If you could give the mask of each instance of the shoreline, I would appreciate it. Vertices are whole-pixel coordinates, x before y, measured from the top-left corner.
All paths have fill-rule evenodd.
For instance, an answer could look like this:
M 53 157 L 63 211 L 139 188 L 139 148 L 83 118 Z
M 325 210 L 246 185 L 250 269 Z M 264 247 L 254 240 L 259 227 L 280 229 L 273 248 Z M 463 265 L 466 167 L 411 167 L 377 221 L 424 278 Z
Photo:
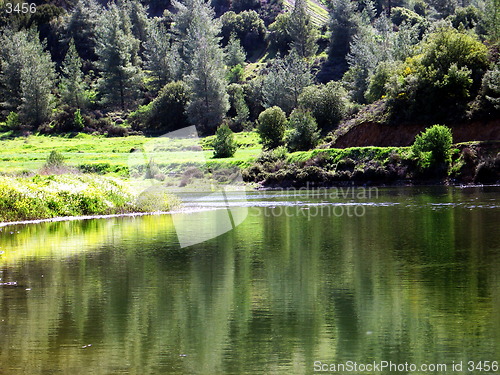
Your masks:
M 192 213 L 226 208 L 222 207 L 216 207 L 200 206 L 198 207 L 193 206 L 189 207 L 183 207 L 169 211 L 139 212 L 134 212 L 114 214 L 98 215 L 65 216 L 27 220 L 14 221 L 8 222 L 0 222 L 0 228 L 16 225 L 22 225 L 46 223 L 70 221 L 78 221 L 98 219 L 108 219 L 126 217 L 136 217 L 162 215 L 167 215 L 183 213 Z M 500 187 L 500 184 L 464 184 L 444 183 L 440 184 L 432 183 L 428 184 L 425 183 L 421 184 L 392 184 L 368 185 L 373 188 L 414 187 L 445 187 L 468 188 Z M 365 188 L 367 185 L 348 184 L 350 185 L 315 186 L 303 190 L 312 191 L 319 189 L 349 188 Z M 250 191 L 261 192 L 290 191 L 297 190 L 292 186 L 284 186 L 280 187 L 265 187 L 255 188 Z
M 213 207 L 195 208 L 191 207 L 188 209 L 179 209 L 168 211 L 142 212 L 136 212 L 116 214 L 98 215 L 65 216 L 49 218 L 38 219 L 17 221 L 7 222 L 0 222 L 0 228 L 1 228 L 13 225 L 18 225 L 35 224 L 55 222 L 72 221 L 79 221 L 97 219 L 107 219 L 125 217 L 136 217 L 160 215 L 166 215 L 182 213 L 188 213 L 204 211 L 209 210 L 214 210 L 218 208 L 211 208 Z

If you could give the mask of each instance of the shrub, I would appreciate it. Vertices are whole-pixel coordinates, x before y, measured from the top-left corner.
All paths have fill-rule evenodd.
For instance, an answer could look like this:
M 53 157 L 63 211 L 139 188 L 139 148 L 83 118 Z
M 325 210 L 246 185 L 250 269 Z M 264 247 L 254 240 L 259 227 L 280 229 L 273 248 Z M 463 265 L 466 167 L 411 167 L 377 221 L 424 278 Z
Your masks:
M 428 128 L 423 132 L 416 136 L 414 144 L 412 146 L 412 153 L 419 159 L 419 163 L 422 167 L 426 167 L 439 164 L 449 164 L 451 160 L 452 133 L 450 128 L 442 125 L 433 125 L 432 127 Z
M 311 112 L 320 128 L 329 130 L 337 126 L 341 119 L 345 116 L 347 108 L 347 93 L 343 87 L 337 82 L 330 82 L 325 85 L 306 87 L 299 97 L 298 102 L 300 107 Z
M 365 94 L 365 98 L 368 103 L 372 103 L 378 100 L 387 94 L 386 89 L 386 85 L 392 75 L 396 72 L 398 68 L 398 64 L 393 62 L 381 62 L 377 67 L 374 73 L 370 79 L 367 90 Z
M 58 168 L 64 166 L 65 162 L 65 158 L 64 157 L 60 152 L 56 151 L 52 151 L 49 155 L 46 160 L 46 164 L 45 165 L 50 168 Z
M 74 119 L 73 124 L 74 122 L 74 128 L 78 130 L 82 130 L 84 127 L 84 119 L 82 115 L 81 114 L 80 109 L 77 109 L 74 114 Z
M 7 129 L 12 130 L 16 130 L 18 129 L 20 125 L 19 114 L 15 112 L 10 112 L 7 117 L 6 121 L 6 125 Z
M 285 113 L 281 108 L 275 106 L 262 111 L 258 118 L 258 123 L 257 130 L 261 138 L 261 141 L 265 149 L 275 148 L 282 144 L 284 134 L 287 121 Z
M 319 138 L 319 133 L 316 121 L 309 112 L 306 112 L 300 109 L 295 109 L 290 116 L 289 125 L 291 129 L 288 133 L 286 139 L 287 146 L 290 151 L 305 151 L 315 147 L 317 145 Z
M 185 112 L 186 105 L 189 99 L 189 90 L 186 84 L 181 81 L 167 83 L 160 91 L 157 98 L 152 102 L 146 106 L 142 106 L 129 117 L 134 129 L 143 129 L 155 133 L 163 133 L 173 131 L 185 127 L 189 125 Z
M 244 69 L 242 65 L 238 64 L 230 68 L 227 74 L 227 78 L 230 83 L 237 83 L 242 81 L 243 79 L 244 73 Z
M 214 150 L 214 158 L 223 158 L 232 157 L 236 151 L 237 147 L 236 143 L 234 139 L 234 133 L 232 132 L 227 124 L 223 124 L 217 129 L 215 139 L 213 144 Z
M 246 103 L 245 98 L 244 91 L 242 86 L 238 84 L 230 84 L 227 89 L 229 96 L 230 105 L 230 109 L 227 115 L 232 121 L 234 126 L 239 129 L 243 129 L 247 124 L 249 116 L 249 109 Z
M 487 48 L 477 38 L 449 27 L 443 27 L 428 36 L 418 47 L 422 53 L 418 55 L 407 59 L 405 63 L 391 79 L 388 85 L 390 98 L 394 99 L 392 104 L 407 109 L 407 115 L 413 119 L 426 116 L 434 119 L 445 118 L 449 119 L 451 114 L 458 117 L 464 114 L 465 105 L 470 98 L 475 96 L 480 86 L 482 77 L 489 66 Z

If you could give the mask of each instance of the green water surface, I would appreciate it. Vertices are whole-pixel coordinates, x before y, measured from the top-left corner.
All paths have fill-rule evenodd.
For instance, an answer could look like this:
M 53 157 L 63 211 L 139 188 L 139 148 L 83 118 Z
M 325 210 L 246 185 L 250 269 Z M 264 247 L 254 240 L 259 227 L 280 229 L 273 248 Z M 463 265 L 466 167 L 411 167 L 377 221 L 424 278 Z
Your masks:
M 285 192 L 255 192 L 245 195 L 230 195 L 224 201 L 207 200 L 205 206 L 222 210 L 164 215 L 5 226 L 0 231 L 0 374 L 314 374 L 318 373 L 413 374 L 492 374 L 500 371 L 468 370 L 471 363 L 490 366 L 500 359 L 500 187 L 416 187 L 410 188 L 381 188 L 365 196 L 322 192 L 323 196 L 298 196 Z M 176 218 L 192 223 L 193 236 L 203 223 L 214 218 L 209 212 L 223 212 L 224 205 L 247 210 L 247 218 L 233 230 L 193 246 L 181 248 L 176 235 Z M 331 367 L 342 363 L 374 364 L 376 363 L 446 365 L 435 371 L 344 371 Z

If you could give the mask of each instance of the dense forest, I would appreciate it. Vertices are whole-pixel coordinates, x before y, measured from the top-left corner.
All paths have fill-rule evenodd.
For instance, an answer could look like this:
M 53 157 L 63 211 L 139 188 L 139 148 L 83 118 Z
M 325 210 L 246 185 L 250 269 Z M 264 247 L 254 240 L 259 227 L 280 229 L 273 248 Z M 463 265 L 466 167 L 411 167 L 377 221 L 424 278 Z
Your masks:
M 290 150 L 307 150 L 316 146 L 319 139 L 335 129 L 341 121 L 369 108 L 376 112 L 379 120 L 388 123 L 422 122 L 430 124 L 498 117 L 500 110 L 500 68 L 498 63 L 500 27 L 500 2 L 496 0 L 321 0 L 298 0 L 294 3 L 278 0 L 170 0 L 122 0 L 107 3 L 94 0 L 58 0 L 29 4 L 16 1 L 1 4 L 0 96 L 2 129 L 15 135 L 81 132 L 118 136 L 130 134 L 160 135 L 192 124 L 204 135 L 214 134 L 221 123 L 237 132 L 258 127 L 265 147 L 272 148 L 286 142 Z

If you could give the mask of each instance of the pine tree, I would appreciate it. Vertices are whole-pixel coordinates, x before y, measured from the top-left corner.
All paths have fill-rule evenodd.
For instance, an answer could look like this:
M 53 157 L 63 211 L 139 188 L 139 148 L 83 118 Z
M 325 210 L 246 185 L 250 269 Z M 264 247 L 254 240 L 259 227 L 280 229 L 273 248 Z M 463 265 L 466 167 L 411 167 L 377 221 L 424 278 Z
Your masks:
M 296 0 L 295 5 L 290 17 L 289 29 L 289 33 L 292 41 L 291 45 L 297 52 L 300 57 L 308 57 L 314 55 L 316 52 L 318 47 L 316 42 L 318 38 L 318 30 L 313 24 L 310 16 L 307 11 L 307 5 L 306 0 Z
M 10 29 L 6 29 L 0 40 L 2 47 L 0 50 L 0 60 L 2 71 L 0 77 L 3 90 L 2 101 L 2 106 L 14 112 L 21 103 L 21 72 L 25 62 L 25 53 L 30 39 L 39 37 L 30 31 L 31 35 L 29 37 L 27 31 L 23 31 L 15 32 Z
M 26 34 L 29 39 L 24 52 L 23 63 L 20 74 L 21 104 L 19 108 L 22 121 L 27 124 L 35 125 L 39 125 L 48 119 L 54 104 L 52 92 L 55 81 L 55 67 L 48 52 L 44 51 L 44 47 L 39 41 L 36 31 L 32 30 Z
M 227 66 L 232 67 L 239 65 L 243 65 L 245 61 L 246 57 L 245 51 L 241 45 L 240 41 L 237 37 L 236 34 L 232 33 L 229 40 L 228 44 L 225 50 L 225 59 Z
M 354 35 L 356 35 L 362 22 L 359 15 L 356 11 L 356 2 L 349 0 L 333 0 L 330 15 L 331 20 L 330 25 L 331 36 L 329 52 L 331 63 L 335 65 L 337 70 L 341 73 L 345 72 L 348 68 L 348 66 L 346 58 L 350 50 L 350 45 L 353 41 Z
M 229 105 L 223 60 L 223 52 L 219 44 L 220 23 L 212 18 L 214 13 L 204 0 L 192 0 L 193 9 L 192 18 L 187 30 L 186 46 L 184 50 L 189 74 L 185 78 L 191 90 L 192 94 L 187 110 L 189 121 L 194 125 L 199 126 L 202 132 L 212 132 L 221 123 L 224 116 L 229 109 Z
M 85 83 L 83 78 L 82 65 L 82 61 L 78 55 L 73 38 L 71 39 L 68 51 L 62 65 L 62 69 L 61 84 L 60 83 L 62 97 L 65 102 L 73 107 L 82 108 L 85 102 L 85 97 L 84 93 L 85 89 Z
M 145 49 L 144 55 L 145 59 L 145 67 L 148 71 L 148 74 L 154 79 L 153 84 L 158 91 L 160 89 L 166 84 L 180 77 L 179 64 L 179 55 L 176 47 L 172 45 L 172 40 L 164 25 L 158 22 L 153 22 L 148 31 L 148 38 L 144 45 Z
M 99 80 L 98 85 L 99 91 L 103 98 L 103 102 L 112 106 L 118 106 L 124 111 L 131 100 L 135 99 L 140 83 L 141 72 L 138 65 L 140 60 L 138 56 L 139 42 L 132 34 L 130 21 L 127 14 L 119 9 L 115 4 L 111 4 L 109 8 L 105 13 L 103 17 L 102 24 L 97 52 L 99 57 L 99 66 L 102 76 Z
M 138 0 L 121 0 L 118 4 L 121 9 L 126 12 L 130 20 L 132 33 L 137 40 L 139 40 L 140 44 L 139 55 L 144 58 L 145 44 L 149 38 L 150 33 L 149 31 L 154 21 L 148 18 L 147 8 L 142 5 Z
M 96 51 L 98 40 L 98 31 L 100 19 L 103 10 L 99 4 L 94 0 L 78 0 L 71 12 L 67 27 L 69 38 L 73 38 L 78 53 L 84 60 L 97 61 L 97 55 Z
M 181 68 L 182 74 L 190 74 L 193 68 L 192 62 L 197 49 L 196 40 L 193 44 L 193 31 L 196 27 L 206 33 L 209 39 L 219 35 L 221 30 L 220 21 L 215 19 L 215 13 L 208 0 L 187 0 L 183 3 L 173 0 L 172 3 L 174 7 L 175 11 L 172 17 L 174 25 L 173 31 L 177 48 L 182 61 Z
M 286 113 L 290 113 L 293 109 L 297 107 L 298 102 L 298 98 L 304 88 L 308 86 L 312 83 L 312 76 L 310 72 L 309 67 L 305 59 L 299 56 L 296 51 L 293 51 L 283 59 L 279 58 L 275 60 L 273 65 L 270 70 L 269 74 L 265 77 L 263 85 L 263 95 L 265 107 L 277 106 L 284 110 Z

